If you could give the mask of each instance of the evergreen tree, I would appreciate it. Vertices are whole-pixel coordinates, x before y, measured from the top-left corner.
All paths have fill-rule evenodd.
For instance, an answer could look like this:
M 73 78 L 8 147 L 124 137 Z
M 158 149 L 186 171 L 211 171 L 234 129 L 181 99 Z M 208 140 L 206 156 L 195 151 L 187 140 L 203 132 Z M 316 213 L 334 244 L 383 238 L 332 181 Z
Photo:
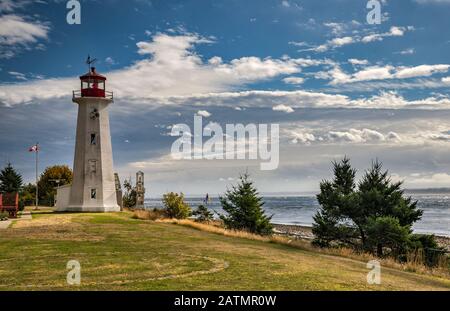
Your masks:
M 360 203 L 364 208 L 364 212 L 366 216 L 391 216 L 397 218 L 401 226 L 412 226 L 414 222 L 420 220 L 423 213 L 423 211 L 417 208 L 417 201 L 413 201 L 410 197 L 404 197 L 404 191 L 401 189 L 402 181 L 393 183 L 390 178 L 388 171 L 383 171 L 381 162 L 375 161 L 372 165 L 371 169 L 366 172 L 359 184 L 359 191 Z
M 0 171 L 0 193 L 14 193 L 19 192 L 22 186 L 22 178 L 20 174 L 16 172 L 14 168 L 12 167 L 11 163 L 8 163 L 8 165 Z
M 213 213 L 204 205 L 202 204 L 198 206 L 198 208 L 191 214 L 196 217 L 196 221 L 203 222 L 205 222 L 213 220 Z
M 360 208 L 362 216 L 360 222 L 361 226 L 366 227 L 371 227 L 380 222 L 377 218 L 386 217 L 396 218 L 398 225 L 394 225 L 393 221 L 383 221 L 385 228 L 391 228 L 385 232 L 394 231 L 398 232 L 406 230 L 411 232 L 413 223 L 421 219 L 423 211 L 417 208 L 417 202 L 412 200 L 411 197 L 405 197 L 402 188 L 401 190 L 402 182 L 392 182 L 390 178 L 387 170 L 383 171 L 382 164 L 376 160 L 365 174 L 359 184 L 358 192 Z M 380 239 L 376 246 L 376 251 L 379 256 L 383 256 L 383 247 L 387 246 L 383 239 Z M 398 239 L 398 244 L 404 243 L 402 239 Z M 374 245 L 364 245 L 370 247 Z
M 264 235 L 268 235 L 272 233 L 273 227 L 270 221 L 272 217 L 266 216 L 262 207 L 264 203 L 258 193 L 247 173 L 246 173 L 240 177 L 240 181 L 238 185 L 233 187 L 225 193 L 224 197 L 220 197 L 220 201 L 223 209 L 228 215 L 219 215 L 227 228 L 239 230 L 245 230 L 250 232 Z
M 365 229 L 367 232 L 368 240 L 366 246 L 372 251 L 376 248 L 376 253 L 379 257 L 383 256 L 383 247 L 388 247 L 391 251 L 391 255 L 397 257 L 402 254 L 404 254 L 408 246 L 411 232 L 409 226 L 402 226 L 397 218 L 390 216 L 381 216 L 379 217 L 372 217 L 368 219 Z
M 332 242 L 350 244 L 354 244 L 353 240 L 359 236 L 354 228 L 348 226 L 348 221 L 351 220 L 351 216 L 357 209 L 357 198 L 354 193 L 355 187 L 355 179 L 356 171 L 351 167 L 349 158 L 345 157 L 341 162 L 333 162 L 334 179 L 330 181 L 325 180 L 321 182 L 320 186 L 321 192 L 317 195 L 317 199 L 321 207 L 314 217 L 313 230 L 315 237 L 313 244 L 323 247 L 330 246 Z
M 387 171 L 383 171 L 382 164 L 377 161 L 373 162 L 371 168 L 366 172 L 356 188 L 355 183 L 356 170 L 352 169 L 348 158 L 344 158 L 340 163 L 334 162 L 334 179 L 330 181 L 323 181 L 320 186 L 321 191 L 317 198 L 321 207 L 314 217 L 313 232 L 315 236 L 314 244 L 321 246 L 329 246 L 333 244 L 343 244 L 371 251 L 379 256 L 383 256 L 383 248 L 390 249 L 392 255 L 398 257 L 406 252 L 411 242 L 412 224 L 421 218 L 423 212 L 417 208 L 417 203 L 409 197 L 405 197 L 400 182 L 392 182 Z

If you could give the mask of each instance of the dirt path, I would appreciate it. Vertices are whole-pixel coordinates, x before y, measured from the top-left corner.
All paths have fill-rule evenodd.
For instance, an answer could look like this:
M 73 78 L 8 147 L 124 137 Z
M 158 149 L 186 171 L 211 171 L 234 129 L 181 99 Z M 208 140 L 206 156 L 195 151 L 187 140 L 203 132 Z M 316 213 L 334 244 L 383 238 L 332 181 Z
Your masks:
M 28 220 L 32 220 L 32 217 L 31 212 L 27 211 L 25 211 L 21 214 L 20 218 L 14 219 L 9 219 L 5 221 L 0 221 L 0 230 L 9 228 L 9 227 L 13 222 L 18 221 Z

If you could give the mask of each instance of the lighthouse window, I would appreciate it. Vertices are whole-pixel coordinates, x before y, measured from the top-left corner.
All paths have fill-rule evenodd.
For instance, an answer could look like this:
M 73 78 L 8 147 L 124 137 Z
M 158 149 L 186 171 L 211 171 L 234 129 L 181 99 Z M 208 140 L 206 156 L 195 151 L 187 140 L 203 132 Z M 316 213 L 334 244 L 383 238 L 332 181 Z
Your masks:
M 91 199 L 96 199 L 97 196 L 95 195 L 97 194 L 96 189 L 91 189 Z
M 97 135 L 95 133 L 91 133 L 90 138 L 90 144 L 93 145 L 97 145 Z
M 95 160 L 90 160 L 88 161 L 89 167 L 89 173 L 94 174 L 95 174 L 97 170 L 96 171 L 97 165 L 97 161 Z

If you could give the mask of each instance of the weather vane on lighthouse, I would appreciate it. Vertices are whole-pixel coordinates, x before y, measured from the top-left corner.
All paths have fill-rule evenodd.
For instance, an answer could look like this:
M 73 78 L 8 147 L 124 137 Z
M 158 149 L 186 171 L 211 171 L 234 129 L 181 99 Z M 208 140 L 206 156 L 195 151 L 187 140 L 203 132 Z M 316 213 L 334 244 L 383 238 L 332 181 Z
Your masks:
M 88 66 L 88 72 L 91 72 L 92 67 L 90 66 L 98 60 L 96 58 L 92 59 L 91 58 L 89 54 L 88 53 L 87 61 L 86 59 L 86 63 Z

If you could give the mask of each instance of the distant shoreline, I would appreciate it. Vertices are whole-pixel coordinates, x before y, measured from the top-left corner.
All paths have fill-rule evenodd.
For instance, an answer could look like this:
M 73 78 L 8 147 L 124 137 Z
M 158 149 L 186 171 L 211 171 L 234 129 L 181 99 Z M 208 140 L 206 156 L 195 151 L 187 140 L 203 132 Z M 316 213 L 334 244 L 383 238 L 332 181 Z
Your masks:
M 315 190 L 317 191 L 293 192 L 262 192 L 259 194 L 263 197 L 315 197 L 321 190 Z M 445 194 L 450 195 L 450 188 L 422 188 L 412 189 L 408 188 L 404 190 L 405 194 L 409 195 L 414 194 Z M 185 194 L 185 198 L 196 199 L 204 199 L 205 194 Z M 162 199 L 162 194 L 160 195 L 156 195 L 152 197 L 146 197 L 145 200 L 157 200 Z M 219 197 L 223 193 L 209 193 L 211 197 Z

